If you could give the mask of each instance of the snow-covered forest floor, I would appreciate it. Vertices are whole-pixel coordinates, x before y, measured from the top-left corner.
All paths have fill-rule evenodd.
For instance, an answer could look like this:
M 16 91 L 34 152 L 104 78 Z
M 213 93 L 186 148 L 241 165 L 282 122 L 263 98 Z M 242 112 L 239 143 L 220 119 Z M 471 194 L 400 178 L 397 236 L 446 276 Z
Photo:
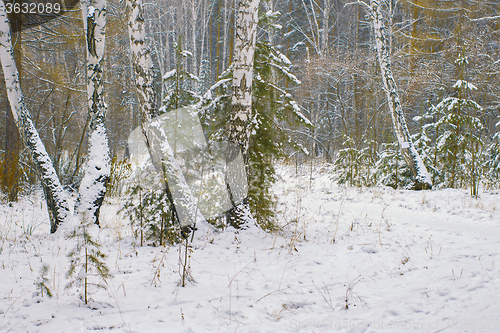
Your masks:
M 84 332 L 96 330 L 122 332 L 315 332 L 345 331 L 350 332 L 496 332 L 500 331 L 500 202 L 500 194 L 480 192 L 480 199 L 472 199 L 467 190 L 451 189 L 415 192 L 382 188 L 346 188 L 335 185 L 324 168 L 316 166 L 311 178 L 308 167 L 278 166 L 280 180 L 274 189 L 279 199 L 278 216 L 283 230 L 272 234 L 253 228 L 237 232 L 229 229 L 218 233 L 206 224 L 198 224 L 190 259 L 191 277 L 186 287 L 180 287 L 179 247 L 141 247 L 135 245 L 128 222 L 117 214 L 118 198 L 104 206 L 100 239 L 107 264 L 115 278 L 108 279 L 108 290 L 101 290 L 92 295 L 88 306 L 84 305 L 74 290 L 64 290 L 70 243 L 58 235 L 50 235 L 46 207 L 40 196 L 25 198 L 12 207 L 4 204 L 0 208 L 0 332 Z M 49 264 L 48 283 L 54 293 L 54 298 L 36 296 L 35 283 L 42 263 Z

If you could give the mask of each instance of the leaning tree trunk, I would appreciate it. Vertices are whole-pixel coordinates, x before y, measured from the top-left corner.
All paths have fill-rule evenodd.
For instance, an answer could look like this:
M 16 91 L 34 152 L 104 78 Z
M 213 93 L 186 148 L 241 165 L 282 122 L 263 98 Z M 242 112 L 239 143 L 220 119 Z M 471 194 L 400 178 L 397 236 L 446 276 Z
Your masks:
M 389 46 L 387 41 L 387 37 L 385 32 L 386 28 L 383 21 L 382 11 L 379 0 L 371 0 L 370 15 L 375 38 L 378 60 L 392 118 L 395 132 L 401 149 L 402 154 L 414 177 L 413 189 L 419 190 L 424 189 L 431 189 L 432 183 L 429 174 L 411 139 L 410 135 L 397 91 L 397 87 L 395 83 L 391 68 L 391 64 L 389 54 Z
M 100 208 L 102 204 L 106 190 L 106 186 L 110 171 L 109 160 L 109 150 L 105 124 L 106 106 L 104 101 L 103 82 L 103 61 L 105 40 L 106 6 L 106 0 L 96 0 L 90 4 L 84 0 L 82 4 L 82 15 L 86 29 L 87 51 L 87 87 L 88 109 L 90 117 L 89 148 L 89 157 L 87 169 L 80 185 L 79 194 L 75 211 L 79 213 L 86 213 L 91 222 L 98 224 Z
M 51 225 L 51 233 L 55 232 L 59 224 L 66 220 L 69 215 L 69 210 L 68 197 L 61 184 L 48 154 L 32 121 L 29 113 L 24 102 L 24 97 L 21 90 L 18 70 L 15 63 L 13 52 L 12 42 L 8 19 L 6 13 L 4 2 L 0 0 L 0 57 L 4 74 L 8 97 L 15 122 L 22 140 L 25 146 L 29 152 L 40 180 L 43 188 L 49 214 Z
M 186 181 L 178 162 L 174 157 L 174 153 L 167 140 L 167 136 L 160 122 L 152 120 L 152 117 L 158 115 L 157 95 L 154 86 L 154 72 L 153 63 L 150 50 L 146 43 L 144 20 L 144 14 L 142 0 L 128 0 L 127 3 L 130 11 L 129 24 L 129 33 L 132 52 L 132 61 L 136 82 L 136 89 L 141 107 L 141 122 L 142 130 L 148 150 L 155 165 L 161 167 L 165 180 L 167 196 L 170 202 L 173 203 L 174 213 L 178 218 L 177 213 L 182 209 L 182 214 L 185 218 L 180 221 L 182 229 L 195 223 L 196 219 L 196 201 Z M 153 142 L 159 145 L 160 157 L 159 161 L 156 157 L 151 146 Z M 170 181 L 171 184 L 175 184 L 173 196 L 168 185 Z
M 256 34 L 258 19 L 258 11 L 260 0 L 240 0 L 237 13 L 233 58 L 232 105 L 231 119 L 228 125 L 228 137 L 229 141 L 236 144 L 240 147 L 245 163 L 248 164 L 249 158 L 249 153 L 248 151 L 250 142 L 252 118 L 252 85 L 254 69 L 254 56 L 256 44 Z M 248 201 L 246 200 L 228 213 L 228 218 L 231 225 L 238 228 L 242 225 L 246 223 L 245 219 L 251 216 Z

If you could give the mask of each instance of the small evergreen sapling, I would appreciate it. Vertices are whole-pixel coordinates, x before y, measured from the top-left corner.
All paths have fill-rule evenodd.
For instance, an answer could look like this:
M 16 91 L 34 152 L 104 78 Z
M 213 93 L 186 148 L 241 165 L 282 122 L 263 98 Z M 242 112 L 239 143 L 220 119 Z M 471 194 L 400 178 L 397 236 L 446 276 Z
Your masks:
M 375 166 L 375 176 L 378 180 L 379 184 L 389 186 L 395 189 L 407 187 L 412 185 L 412 174 L 403 157 L 398 146 L 398 143 L 390 143 L 382 145 L 382 150 L 380 157 Z
M 176 64 L 175 68 L 168 72 L 163 76 L 163 80 L 166 87 L 166 95 L 163 100 L 164 107 L 161 109 L 165 112 L 173 110 L 199 102 L 199 97 L 197 93 L 199 82 L 199 78 L 187 70 L 185 65 L 187 58 L 192 57 L 192 54 L 188 51 L 182 49 L 182 39 L 180 35 L 175 46 L 175 54 Z
M 34 295 L 44 297 L 44 295 L 48 296 L 50 299 L 53 295 L 52 292 L 48 284 L 50 282 L 47 276 L 47 275 L 49 271 L 49 266 L 45 264 L 41 267 L 39 275 L 40 274 L 37 278 L 36 277 L 35 284 L 38 290 L 34 292 Z
M 94 223 L 83 214 L 80 224 L 68 235 L 68 239 L 72 239 L 76 240 L 76 244 L 72 251 L 68 254 L 70 261 L 70 267 L 65 276 L 70 280 L 66 285 L 66 289 L 70 289 L 75 285 L 81 293 L 81 297 L 87 305 L 88 303 L 88 296 L 94 293 L 99 289 L 106 289 L 107 284 L 106 279 L 111 277 L 109 270 L 104 261 L 105 254 L 101 252 L 99 243 L 97 239 L 99 229 Z
M 420 123 L 420 132 L 414 135 L 413 138 L 417 150 L 422 157 L 423 161 L 430 173 L 433 186 L 440 187 L 444 181 L 444 171 L 440 166 L 439 151 L 437 145 L 433 142 L 442 132 L 441 124 L 438 122 L 434 122 L 434 120 L 439 119 L 444 115 L 439 110 L 431 106 L 430 110 L 421 116 L 414 117 L 413 120 Z
M 180 228 L 178 223 L 175 218 L 173 206 L 167 195 L 165 188 L 150 186 L 146 186 L 152 183 L 162 184 L 162 181 L 159 175 L 150 179 L 141 179 L 137 177 L 134 183 L 130 188 L 127 194 L 127 199 L 121 211 L 128 215 L 133 229 L 135 238 L 139 240 L 139 244 L 143 246 L 147 244 L 155 246 L 158 245 L 163 246 L 167 244 L 172 245 L 180 242 Z M 148 173 L 149 169 L 145 169 L 146 174 L 154 174 L 152 171 Z M 148 168 L 154 168 L 150 164 Z
M 485 185 L 491 189 L 496 188 L 498 189 L 500 185 L 500 132 L 497 132 L 494 136 L 491 143 L 488 147 L 485 154 L 484 172 L 485 178 Z M 500 127 L 500 122 L 496 125 Z
M 378 157 L 378 154 L 376 150 L 376 143 L 373 141 L 367 142 L 363 142 L 364 148 L 359 148 L 352 138 L 348 136 L 345 136 L 343 146 L 344 148 L 338 151 L 333 167 L 334 177 L 339 184 L 347 184 L 350 186 L 370 186 L 375 182 L 373 171 L 375 167 L 375 162 Z
M 454 95 L 443 98 L 436 106 L 432 106 L 431 113 L 439 117 L 433 125 L 436 129 L 436 149 L 435 154 L 436 166 L 444 170 L 444 185 L 454 188 L 470 185 L 471 196 L 477 196 L 479 183 L 482 177 L 483 149 L 484 142 L 481 137 L 484 127 L 478 115 L 483 108 L 470 97 L 477 87 L 463 78 L 468 62 L 467 57 L 463 56 L 458 58 L 455 62 L 461 73 L 461 77 L 452 87 L 455 91 Z

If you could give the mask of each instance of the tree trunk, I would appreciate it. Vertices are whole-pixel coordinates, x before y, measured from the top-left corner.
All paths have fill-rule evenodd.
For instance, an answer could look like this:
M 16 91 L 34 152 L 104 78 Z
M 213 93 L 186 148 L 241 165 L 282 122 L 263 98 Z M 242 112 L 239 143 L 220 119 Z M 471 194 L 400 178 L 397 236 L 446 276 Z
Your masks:
M 229 140 L 239 145 L 246 163 L 248 160 L 248 152 L 251 130 L 250 126 L 252 119 L 252 86 L 254 62 L 254 55 L 256 43 L 256 32 L 258 20 L 258 9 L 260 0 L 240 0 L 237 14 L 235 43 L 234 43 L 232 95 L 232 111 L 231 120 L 229 124 Z
M 109 176 L 110 169 L 109 164 L 109 149 L 107 135 L 105 126 L 106 106 L 104 101 L 103 82 L 103 62 L 105 38 L 106 12 L 106 4 L 105 0 L 96 0 L 90 4 L 86 1 L 82 1 L 82 14 L 84 22 L 86 22 L 87 58 L 87 87 L 88 111 L 90 115 L 89 150 L 89 157 L 87 169 L 80 185 L 79 194 L 75 211 L 81 213 L 87 212 L 93 223 L 99 224 L 99 213 L 106 191 L 106 187 Z M 83 9 L 88 4 L 88 11 Z
M 413 189 L 417 190 L 426 189 L 430 189 L 432 186 L 431 180 L 426 168 L 411 139 L 410 135 L 397 91 L 397 87 L 394 80 L 391 68 L 388 40 L 385 32 L 386 28 L 383 19 L 380 3 L 378 0 L 370 0 L 371 8 L 370 13 L 377 51 L 378 60 L 380 67 L 382 79 L 385 89 L 396 135 L 404 158 L 414 177 Z
M 228 137 L 229 141 L 236 144 L 240 147 L 244 160 L 247 165 L 247 176 L 248 174 L 248 167 L 249 155 L 248 151 L 250 142 L 252 117 L 252 85 L 254 69 L 254 56 L 256 44 L 256 34 L 258 19 L 258 11 L 260 0 L 240 0 L 237 13 L 233 58 L 232 105 L 232 112 L 230 121 L 228 125 Z M 229 224 L 237 228 L 243 226 L 251 215 L 248 201 L 246 200 L 228 213 Z
M 7 196 L 7 200 L 10 202 L 14 202 L 18 200 L 19 184 L 19 170 L 20 136 L 10 106 L 6 111 L 5 152 L 3 182 L 2 186 Z M 22 23 L 20 14 L 11 13 L 10 18 L 10 24 L 13 50 L 15 62 L 19 75 L 19 80 L 21 76 L 21 25 Z M 15 29 L 11 28 L 15 26 L 17 27 Z
M 323 56 L 324 55 L 326 55 L 329 47 L 329 33 L 330 27 L 329 22 L 329 18 L 331 7 L 331 5 L 330 0 L 324 0 L 323 3 L 324 7 L 323 8 L 322 31 L 322 47 L 321 47 Z
M 60 183 L 56 172 L 30 116 L 25 104 L 19 81 L 19 74 L 15 62 L 9 25 L 4 3 L 0 1 L 0 57 L 4 74 L 5 82 L 13 117 L 19 131 L 20 136 L 24 144 L 29 152 L 38 175 L 41 181 L 48 209 L 51 225 L 51 233 L 55 232 L 59 224 L 67 219 L 69 214 L 69 208 L 67 195 Z

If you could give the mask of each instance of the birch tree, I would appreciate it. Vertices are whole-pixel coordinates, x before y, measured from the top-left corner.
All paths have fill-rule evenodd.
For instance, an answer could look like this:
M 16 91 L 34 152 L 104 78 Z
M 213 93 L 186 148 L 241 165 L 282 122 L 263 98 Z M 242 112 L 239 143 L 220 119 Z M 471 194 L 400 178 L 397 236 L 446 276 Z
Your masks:
M 66 220 L 69 215 L 69 206 L 67 194 L 62 187 L 51 160 L 35 127 L 25 103 L 24 97 L 21 90 L 18 70 L 16 66 L 13 51 L 12 40 L 4 2 L 0 1 L 0 57 L 6 85 L 8 97 L 15 123 L 19 131 L 22 141 L 29 152 L 38 175 L 41 181 L 48 209 L 51 226 L 51 232 L 55 232 L 59 224 Z
M 87 52 L 87 87 L 88 109 L 90 117 L 89 148 L 89 156 L 87 168 L 79 189 L 76 211 L 80 213 L 86 212 L 93 223 L 99 223 L 99 213 L 106 190 L 106 184 L 109 177 L 110 168 L 109 163 L 109 148 L 105 124 L 106 108 L 103 89 L 103 64 L 105 40 L 106 10 L 106 0 L 96 0 L 91 3 L 82 0 L 82 16 L 86 30 Z
M 136 89 L 138 94 L 141 107 L 141 123 L 143 135 L 152 160 L 156 167 L 160 169 L 163 173 L 166 184 L 166 188 L 168 199 L 173 202 L 176 210 L 181 209 L 186 217 L 181 224 L 181 228 L 186 228 L 195 223 L 196 219 L 196 202 L 191 190 L 187 184 L 179 164 L 175 157 L 172 149 L 168 143 L 166 134 L 159 120 L 154 120 L 153 117 L 158 115 L 157 96 L 153 86 L 154 74 L 151 53 L 146 43 L 146 39 L 144 21 L 144 13 L 142 0 L 128 0 L 127 4 L 130 10 L 129 25 L 129 30 L 130 42 L 132 53 L 132 61 L 134 69 L 136 84 Z M 160 160 L 156 160 L 155 155 L 152 151 L 152 146 L 153 142 L 158 143 L 161 157 Z M 168 186 L 169 181 L 176 184 L 176 192 L 173 197 Z
M 252 85 L 254 70 L 254 58 L 256 43 L 256 33 L 258 21 L 258 9 L 260 0 L 240 0 L 238 5 L 236 23 L 232 69 L 233 73 L 232 85 L 231 114 L 228 131 L 228 137 L 229 141 L 238 145 L 241 149 L 244 161 L 248 164 L 249 156 L 249 149 L 253 118 L 252 113 Z M 235 227 L 239 227 L 246 222 L 247 218 L 252 218 L 247 200 L 231 210 L 228 215 L 229 223 Z M 231 159 L 236 152 L 231 152 L 228 158 Z M 247 165 L 247 174 L 249 169 Z
M 364 5 L 368 12 L 371 22 L 374 35 L 378 62 L 380 67 L 381 75 L 386 94 L 395 132 L 402 154 L 414 177 L 413 189 L 418 190 L 432 188 L 432 183 L 430 177 L 424 164 L 413 143 L 408 129 L 391 68 L 390 52 L 390 48 L 387 37 L 381 6 L 381 0 L 370 0 L 370 5 L 358 0 L 358 3 Z
M 8 202 L 14 202 L 18 200 L 19 184 L 20 156 L 20 137 L 10 108 L 6 108 L 5 127 L 5 158 L 3 164 L 3 181 L 2 188 L 7 195 Z M 21 77 L 20 72 L 22 71 L 21 62 L 21 32 L 22 22 L 20 14 L 10 13 L 10 24 L 13 52 L 16 66 Z
M 233 58 L 232 105 L 232 113 L 231 120 L 229 124 L 229 140 L 238 144 L 241 148 L 245 160 L 248 160 L 248 150 L 251 132 L 252 112 L 252 83 L 254 68 L 254 57 L 256 41 L 256 32 L 258 20 L 258 9 L 260 0 L 239 0 L 237 16 Z

